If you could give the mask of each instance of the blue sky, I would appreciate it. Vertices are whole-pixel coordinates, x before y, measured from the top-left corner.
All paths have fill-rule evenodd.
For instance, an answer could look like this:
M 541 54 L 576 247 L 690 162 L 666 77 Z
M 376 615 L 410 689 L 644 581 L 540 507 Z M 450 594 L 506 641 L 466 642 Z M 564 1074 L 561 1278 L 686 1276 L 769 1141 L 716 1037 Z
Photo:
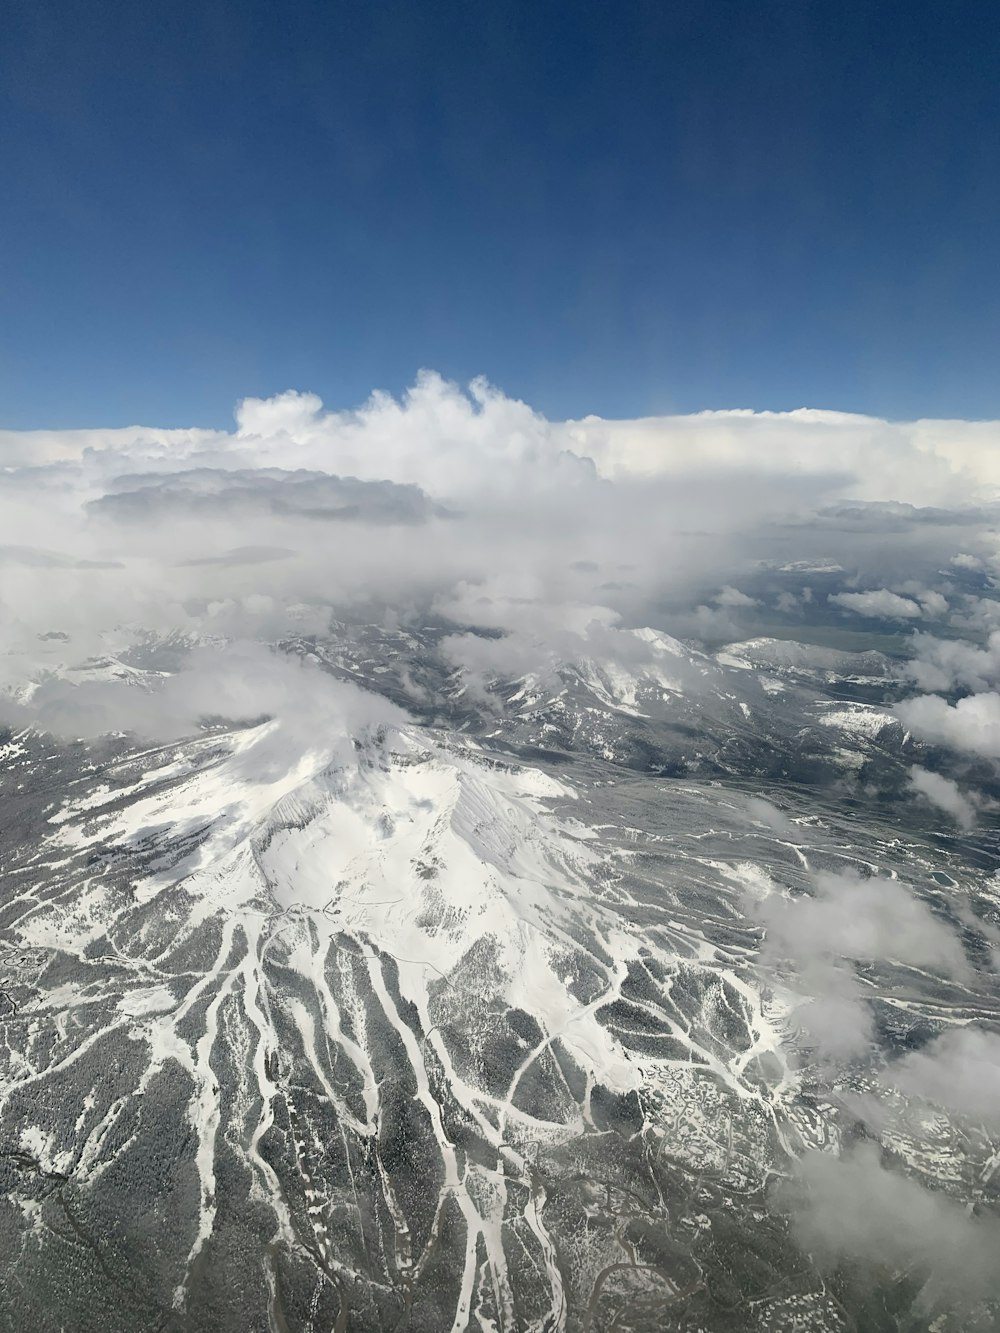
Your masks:
M 331 407 L 357 404 L 376 386 L 399 392 L 423 365 L 463 381 L 479 373 L 553 417 L 811 405 L 886 415 L 1000 416 L 1000 29 L 992 3 L 635 0 L 514 3 L 446 0 L 267 0 L 91 1 L 7 0 L 0 56 L 0 426 L 227 425 L 235 399 L 294 387 L 318 392 Z

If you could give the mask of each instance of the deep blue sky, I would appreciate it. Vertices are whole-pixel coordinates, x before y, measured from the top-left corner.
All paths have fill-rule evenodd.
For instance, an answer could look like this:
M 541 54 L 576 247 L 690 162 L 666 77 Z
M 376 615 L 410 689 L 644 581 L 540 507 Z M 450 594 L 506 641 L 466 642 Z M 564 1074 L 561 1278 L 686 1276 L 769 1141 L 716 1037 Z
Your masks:
M 318 391 L 331 406 L 355 405 L 376 385 L 398 392 L 425 365 L 464 381 L 479 372 L 552 416 L 810 405 L 891 415 L 1000 416 L 1000 34 L 996 3 L 780 0 L 524 0 L 6 0 L 0 55 L 0 426 L 228 424 L 236 398 L 294 387 Z

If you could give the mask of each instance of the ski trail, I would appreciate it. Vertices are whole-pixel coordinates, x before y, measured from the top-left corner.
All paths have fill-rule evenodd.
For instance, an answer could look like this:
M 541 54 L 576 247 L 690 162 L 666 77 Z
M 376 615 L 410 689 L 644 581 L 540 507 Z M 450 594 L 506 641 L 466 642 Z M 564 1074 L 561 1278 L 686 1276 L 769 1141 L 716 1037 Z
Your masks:
M 431 1233 L 433 1239 L 439 1224 L 440 1211 L 445 1193 L 450 1191 L 458 1204 L 467 1228 L 467 1241 L 460 1293 L 452 1326 L 452 1333 L 465 1333 L 471 1308 L 475 1275 L 475 1250 L 481 1228 L 479 1216 L 460 1177 L 456 1152 L 445 1131 L 440 1108 L 431 1091 L 426 1068 L 417 1039 L 409 1026 L 401 1017 L 389 994 L 383 976 L 381 962 L 372 945 L 365 945 L 365 951 L 372 988 L 388 1020 L 395 1029 L 406 1051 L 417 1085 L 416 1098 L 427 1110 L 445 1169 L 445 1179 Z

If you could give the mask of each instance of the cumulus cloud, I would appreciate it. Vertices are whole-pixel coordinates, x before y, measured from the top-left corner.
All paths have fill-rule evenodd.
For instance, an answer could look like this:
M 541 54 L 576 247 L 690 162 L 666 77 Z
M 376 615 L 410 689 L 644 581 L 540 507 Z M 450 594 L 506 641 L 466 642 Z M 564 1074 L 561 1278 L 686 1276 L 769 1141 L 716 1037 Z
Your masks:
M 803 408 L 792 412 L 712 411 L 689 416 L 611 422 L 592 417 L 565 425 L 565 435 L 576 450 L 591 456 L 606 476 L 679 476 L 697 465 L 720 474 L 751 467 L 774 475 L 836 473 L 846 480 L 841 492 L 858 499 L 916 506 L 973 503 L 1000 487 L 1000 465 L 996 450 L 996 423 L 951 421 L 888 422 L 864 416 Z
M 967 553 L 959 553 L 952 557 L 949 563 L 956 568 L 964 570 L 977 572 L 983 570 L 983 561 L 977 556 Z
M 945 615 L 949 609 L 949 603 L 942 593 L 934 590 L 922 590 L 915 594 L 926 616 L 930 618 L 939 617 Z
M 969 754 L 993 759 L 1000 758 L 1000 694 L 988 692 L 964 697 L 952 705 L 937 695 L 923 695 L 897 703 L 892 710 L 906 728 L 922 741 Z
M 485 702 L 489 699 L 488 685 L 500 680 L 516 680 L 530 674 L 546 675 L 554 669 L 559 659 L 556 649 L 539 638 L 516 633 L 499 634 L 495 637 L 473 632 L 444 636 L 439 648 L 444 659 L 462 672 L 466 687 L 473 696 Z
M 270 400 L 245 399 L 238 407 L 235 455 L 252 458 L 257 466 L 306 467 L 367 480 L 389 480 L 421 486 L 437 496 L 471 496 L 499 487 L 509 494 L 530 474 L 532 488 L 570 484 L 593 477 L 595 468 L 589 456 L 571 451 L 546 419 L 521 402 L 506 397 L 482 379 L 474 380 L 465 394 L 433 373 L 423 372 L 400 401 L 378 392 L 358 411 L 324 413 L 321 401 L 312 394 L 287 393 Z
M 882 588 L 858 593 L 845 592 L 829 595 L 828 601 L 862 616 L 874 618 L 897 619 L 902 620 L 921 617 L 923 613 L 920 605 L 915 601 Z
M 311 466 L 341 475 L 414 482 L 437 494 L 482 478 L 484 457 L 504 464 L 552 461 L 563 455 L 592 460 L 601 476 L 613 480 L 681 479 L 692 475 L 835 478 L 842 497 L 903 507 L 980 504 L 1000 488 L 995 423 L 954 421 L 890 422 L 852 414 L 807 409 L 783 413 L 734 410 L 620 421 L 592 417 L 554 424 L 478 379 L 465 394 L 426 371 L 400 401 L 378 392 L 360 410 L 326 411 L 317 395 L 292 390 L 266 400 L 246 398 L 237 406 L 237 434 L 205 430 L 166 430 L 142 427 L 119 430 L 0 432 L 0 464 L 13 467 L 61 464 L 99 456 L 147 460 L 172 466 L 185 459 L 215 457 L 235 465 Z
M 357 412 L 327 413 L 313 396 L 296 394 L 240 406 L 237 432 L 91 432 L 24 444 L 7 437 L 8 456 L 20 460 L 35 445 L 54 461 L 6 475 L 0 493 L 0 522 L 8 547 L 6 564 L 0 562 L 0 607 L 8 652 L 0 676 L 31 679 L 38 634 L 63 632 L 76 659 L 107 650 L 107 638 L 132 625 L 160 632 L 268 637 L 321 628 L 332 612 L 363 601 L 426 614 L 427 609 L 530 638 L 599 620 L 641 623 L 662 594 L 692 588 L 739 563 L 747 532 L 784 503 L 799 503 L 799 484 L 746 486 L 737 498 L 698 478 L 681 485 L 613 484 L 601 478 L 590 459 L 568 450 L 566 434 L 526 407 L 478 382 L 468 394 L 428 374 L 399 402 L 379 394 Z
M 1000 626 L 1000 602 L 995 598 L 963 593 L 949 617 L 949 624 L 955 629 L 973 633 L 978 636 L 987 636 Z
M 730 585 L 725 585 L 713 600 L 719 607 L 746 608 L 758 605 L 758 599 L 752 597 Z
M 925 614 L 944 614 L 927 579 L 970 541 L 970 525 L 995 522 L 983 497 L 991 460 L 981 428 L 957 422 L 898 426 L 830 413 L 714 413 L 631 422 L 552 422 L 478 379 L 465 391 L 427 372 L 399 399 L 378 393 L 355 411 L 328 411 L 314 394 L 295 391 L 239 404 L 235 431 L 134 429 L 0 434 L 0 525 L 6 547 L 0 554 L 0 688 L 18 689 L 128 642 L 135 632 L 265 640 L 323 631 L 333 614 L 381 604 L 398 617 L 443 616 L 458 622 L 446 652 L 470 678 L 537 670 L 572 651 L 586 652 L 592 625 L 625 629 L 650 624 L 669 633 L 716 643 L 745 635 L 740 616 L 763 598 L 745 579 L 762 569 L 847 570 L 849 579 L 903 582 L 920 574 L 927 595 L 908 597 Z M 463 638 L 472 627 L 496 631 L 496 640 Z
M 918 632 L 913 637 L 913 655 L 903 668 L 903 674 L 925 692 L 940 692 L 964 689 L 973 692 L 985 692 L 1000 680 L 1000 630 L 994 630 L 989 636 L 986 646 L 982 647 L 965 640 L 945 639 Z
M 536 684 L 554 683 L 560 669 L 582 671 L 591 676 L 607 671 L 618 672 L 654 687 L 682 690 L 687 687 L 701 688 L 708 660 L 667 635 L 647 630 L 633 632 L 602 616 L 600 607 L 564 607 L 560 618 L 533 615 L 522 607 L 523 628 L 515 631 L 471 631 L 445 636 L 440 643 L 441 656 L 461 671 L 466 689 L 483 703 L 491 700 L 491 686 L 532 676 Z M 461 611 L 468 620 L 476 620 L 476 605 L 464 601 L 448 609 Z M 497 619 L 505 622 L 510 614 L 505 608 Z
M 963 793 L 956 781 L 918 766 L 911 769 L 909 780 L 911 787 L 933 805 L 949 814 L 964 829 L 970 829 L 975 822 L 980 803 L 974 793 Z

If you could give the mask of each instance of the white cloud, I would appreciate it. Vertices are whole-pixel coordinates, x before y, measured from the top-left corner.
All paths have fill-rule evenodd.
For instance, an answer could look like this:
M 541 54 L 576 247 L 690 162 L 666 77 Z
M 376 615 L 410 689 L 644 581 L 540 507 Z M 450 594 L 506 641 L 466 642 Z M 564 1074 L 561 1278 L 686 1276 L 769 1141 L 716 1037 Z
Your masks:
M 758 605 L 758 599 L 752 597 L 730 585 L 725 585 L 713 599 L 718 606 L 732 608 L 746 608 Z
M 932 590 L 919 591 L 915 594 L 926 616 L 933 618 L 945 615 L 949 609 L 949 604 L 946 598 L 940 592 Z
M 467 396 L 429 372 L 399 402 L 380 392 L 356 411 L 327 412 L 315 394 L 289 391 L 266 400 L 245 398 L 237 409 L 237 435 L 207 430 L 165 430 L 138 426 L 120 430 L 0 432 L 0 464 L 30 466 L 97 456 L 174 460 L 206 455 L 232 456 L 235 465 L 313 466 L 342 475 L 415 482 L 440 493 L 437 481 L 471 464 L 475 470 L 485 456 L 508 463 L 558 458 L 564 451 L 593 460 L 602 476 L 615 480 L 709 476 L 835 478 L 839 492 L 854 499 L 936 505 L 977 502 L 1000 489 L 1000 460 L 996 448 L 998 423 L 943 420 L 900 422 L 808 408 L 784 413 L 733 410 L 619 421 L 595 418 L 552 423 L 478 379 Z
M 917 686 L 926 692 L 945 691 L 960 688 L 983 693 L 1000 680 L 1000 630 L 994 630 L 989 636 L 986 647 L 982 648 L 968 641 L 937 638 L 929 634 L 916 633 L 913 640 L 914 657 L 903 667 L 903 674 L 912 679 Z
M 975 1028 L 956 1028 L 945 1031 L 921 1050 L 912 1052 L 890 1065 L 884 1080 L 911 1097 L 919 1097 L 967 1115 L 986 1119 L 994 1123 L 1000 1120 L 1000 1035 Z
M 832 413 L 715 413 L 633 422 L 552 422 L 479 380 L 465 391 L 426 373 L 398 400 L 379 393 L 355 411 L 326 411 L 317 396 L 296 391 L 239 405 L 235 432 L 147 429 L 0 433 L 0 524 L 8 554 L 0 562 L 0 687 L 25 685 L 42 671 L 113 650 L 138 625 L 155 632 L 262 639 L 323 628 L 333 609 L 383 604 L 404 617 L 433 611 L 503 632 L 504 647 L 453 644 L 451 651 L 544 662 L 564 648 L 560 636 L 590 634 L 589 625 L 656 625 L 671 633 L 717 641 L 741 636 L 740 612 L 756 598 L 740 586 L 749 569 L 783 568 L 791 556 L 804 569 L 850 567 L 850 577 L 901 580 L 942 567 L 960 544 L 954 532 L 968 517 L 898 505 L 869 509 L 864 502 L 892 498 L 981 503 L 985 452 L 979 427 L 956 422 L 895 426 Z M 930 588 L 920 613 L 944 614 Z M 58 649 L 38 635 L 65 633 Z
M 759 905 L 758 916 L 767 929 L 767 952 L 774 957 L 797 962 L 843 958 L 860 961 L 890 959 L 896 962 L 954 972 L 964 969 L 964 956 L 956 936 L 912 892 L 898 881 L 822 872 L 814 877 L 814 894 L 795 897 L 771 895 Z
M 807 1043 L 825 1058 L 837 1062 L 861 1058 L 871 1051 L 874 1037 L 874 1019 L 853 974 L 842 966 L 813 964 L 803 970 L 803 980 L 813 995 L 793 1009 L 793 1020 L 806 1039 Z
M 953 1312 L 998 1293 L 996 1256 L 1000 1249 L 1000 1222 L 995 1216 L 975 1217 L 959 1202 L 883 1165 L 877 1146 L 863 1143 L 841 1157 L 822 1152 L 808 1152 L 797 1165 L 794 1184 L 784 1192 L 783 1203 L 791 1215 L 794 1231 L 801 1245 L 823 1265 L 834 1265 L 845 1258 L 868 1265 L 890 1269 L 889 1281 L 905 1272 L 922 1274 L 930 1279 L 919 1297 L 925 1308 L 948 1307 Z
M 963 793 L 956 782 L 919 766 L 910 769 L 910 785 L 930 803 L 952 816 L 963 829 L 971 828 L 975 822 L 979 803 L 974 794 Z
M 322 400 L 315 394 L 289 390 L 267 399 L 247 397 L 238 404 L 235 415 L 239 436 L 267 438 L 283 435 L 299 437 L 314 430 L 323 410 Z
M 949 618 L 949 623 L 956 629 L 971 631 L 980 635 L 988 635 L 1000 626 L 1000 601 L 993 597 L 981 597 L 965 593 Z
M 801 832 L 788 816 L 771 802 L 761 797 L 745 797 L 743 803 L 747 813 L 752 820 L 762 824 L 783 838 L 797 842 L 801 841 Z
M 891 961 L 954 976 L 966 975 L 966 958 L 957 936 L 906 886 L 897 881 L 822 872 L 814 875 L 812 893 L 792 896 L 767 885 L 769 891 L 748 893 L 745 902 L 746 912 L 766 928 L 759 962 L 768 974 L 792 974 L 804 998 L 794 1010 L 793 1021 L 820 1057 L 836 1061 L 863 1056 L 872 1049 L 873 1023 L 865 992 L 853 972 L 854 963 Z
M 43 681 L 24 702 L 0 701 L 0 716 L 22 725 L 30 723 L 67 739 L 89 739 L 113 730 L 128 731 L 149 740 L 170 740 L 193 734 L 204 721 L 223 720 L 239 723 L 274 719 L 265 742 L 255 745 L 253 763 L 260 769 L 271 763 L 286 768 L 310 751 L 330 757 L 350 749 L 352 735 L 376 726 L 402 723 L 406 716 L 388 700 L 332 677 L 313 664 L 255 643 L 237 642 L 192 650 L 173 674 L 73 680 L 54 676 Z
M 857 593 L 842 592 L 828 596 L 828 601 L 862 616 L 875 618 L 898 619 L 920 618 L 923 613 L 921 607 L 916 601 L 899 595 L 885 588 Z
M 104 456 L 112 460 L 125 457 L 133 460 L 178 459 L 209 454 L 213 449 L 225 447 L 230 438 L 225 432 L 203 429 L 166 429 L 135 426 L 124 428 L 20 431 L 0 430 L 0 466 L 9 467 L 44 468 L 80 462 L 89 457 L 92 461 Z
M 592 457 L 605 476 L 681 476 L 697 467 L 720 475 L 761 472 L 782 476 L 836 474 L 845 479 L 843 493 L 857 499 L 939 505 L 981 500 L 1000 488 L 1000 460 L 996 447 L 998 423 L 933 420 L 894 422 L 838 412 L 804 409 L 790 412 L 712 411 L 686 416 L 611 422 L 592 417 L 566 424 L 564 431 L 573 448 Z
M 446 636 L 440 646 L 443 658 L 462 671 L 466 688 L 481 701 L 489 700 L 487 686 L 496 680 L 514 680 L 530 674 L 545 675 L 557 665 L 558 655 L 553 647 L 537 637 L 516 633 L 504 634 L 496 638 L 468 632 Z
M 1000 694 L 989 692 L 964 697 L 953 705 L 936 695 L 923 695 L 895 704 L 893 711 L 902 723 L 919 739 L 929 743 L 988 758 L 1000 758 Z
M 484 488 L 508 493 L 528 482 L 530 489 L 590 480 L 595 474 L 591 461 L 567 450 L 558 429 L 524 403 L 508 398 L 481 379 L 473 381 L 467 394 L 430 372 L 423 372 L 400 400 L 376 392 L 360 410 L 326 413 L 316 395 L 289 392 L 268 400 L 246 399 L 237 408 L 236 452 L 259 466 L 305 467 L 366 480 L 389 480 L 419 485 L 441 498 L 483 494 Z

